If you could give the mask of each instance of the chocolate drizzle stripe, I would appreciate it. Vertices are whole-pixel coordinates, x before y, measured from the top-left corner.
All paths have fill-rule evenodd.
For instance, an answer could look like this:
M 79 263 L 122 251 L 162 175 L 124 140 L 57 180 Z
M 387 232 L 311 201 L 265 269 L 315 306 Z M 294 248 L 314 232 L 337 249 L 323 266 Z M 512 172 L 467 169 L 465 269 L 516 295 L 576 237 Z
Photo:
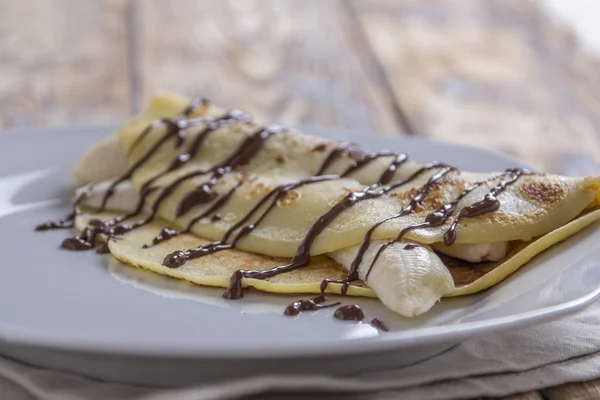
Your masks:
M 420 229 L 441 226 L 447 222 L 454 212 L 460 201 L 475 189 L 492 179 L 496 179 L 501 177 L 507 173 L 503 173 L 484 181 L 478 182 L 461 192 L 454 200 L 447 204 L 442 206 L 435 211 L 427 215 L 424 223 L 410 225 L 402 230 L 395 239 L 386 243 L 379 248 L 374 258 L 369 267 L 365 278 L 368 278 L 376 262 L 384 251 L 390 246 L 401 241 L 404 236 L 410 231 Z M 405 213 L 406 209 L 398 215 Z M 355 268 L 359 268 L 357 264 Z M 418 194 L 413 200 L 417 198 Z
M 201 146 L 207 134 L 223 126 L 243 122 L 249 122 L 250 118 L 248 114 L 242 113 L 236 110 L 232 110 L 222 117 L 214 119 L 215 118 L 205 117 L 191 120 L 185 119 L 200 105 L 207 105 L 206 101 L 202 99 L 195 99 L 183 113 L 172 119 L 163 119 L 154 122 L 147 127 L 138 137 L 132 148 L 140 141 L 154 128 L 159 125 L 166 125 L 166 132 L 150 149 L 108 188 L 103 198 L 100 206 L 98 212 L 103 211 L 109 198 L 113 195 L 116 187 L 123 182 L 131 178 L 134 173 L 142 166 L 167 142 L 173 137 L 176 137 L 176 147 L 182 146 L 186 130 L 190 126 L 197 125 L 203 123 L 207 123 L 208 127 L 198 136 L 192 145 L 187 157 L 180 155 L 175 158 L 167 170 L 146 182 L 143 188 L 149 187 L 150 184 L 164 174 L 180 167 L 192 158 Z
M 518 168 L 516 169 L 510 169 L 506 171 L 511 176 L 507 179 L 502 181 L 489 192 L 482 200 L 462 209 L 458 215 L 444 235 L 444 243 L 448 246 L 452 245 L 456 239 L 456 232 L 458 224 L 462 218 L 470 218 L 498 210 L 500 205 L 497 195 L 506 190 L 508 186 L 509 186 L 516 182 L 521 176 L 532 174 L 527 170 Z
M 156 175 L 144 183 L 141 188 L 142 190 L 148 187 L 158 179 L 170 172 L 180 168 L 196 156 L 202 145 L 210 134 L 220 128 L 231 125 L 250 122 L 251 118 L 248 114 L 243 113 L 236 110 L 231 110 L 224 115 L 211 121 L 205 119 L 201 122 L 206 122 L 207 126 L 195 137 L 187 152 L 180 154 L 173 159 L 168 167 L 163 172 Z M 189 124 L 185 127 L 189 127 Z
M 186 180 L 198 175 L 202 175 L 202 171 L 194 171 L 177 179 L 164 189 L 153 203 L 150 214 L 146 219 L 139 220 L 132 224 L 120 224 L 125 220 L 136 217 L 142 213 L 148 196 L 158 188 L 147 188 L 142 192 L 134 211 L 130 213 L 120 215 L 111 220 L 88 227 L 79 235 L 64 240 L 61 247 L 70 250 L 79 250 L 90 249 L 94 247 L 96 239 L 99 234 L 103 234 L 108 236 L 107 240 L 119 235 L 121 235 L 143 226 L 153 221 L 157 214 L 160 206 L 172 193 L 174 190 Z
M 324 296 L 322 299 L 319 297 L 314 299 L 302 300 L 297 301 L 287 306 L 284 311 L 284 314 L 288 316 L 293 316 L 298 315 L 302 311 L 314 311 L 331 307 L 342 304 L 338 302 L 330 304 L 321 304 L 325 300 Z
M 219 165 L 211 169 L 197 169 L 178 178 L 163 189 L 161 193 L 153 203 L 150 215 L 148 218 L 138 221 L 131 225 L 122 225 L 118 234 L 123 234 L 145 225 L 154 220 L 162 204 L 181 184 L 190 179 L 213 172 L 212 180 L 216 176 L 220 177 L 231 170 L 236 166 L 252 157 L 260 147 L 261 143 L 277 131 L 264 129 L 255 133 L 244 141 L 236 150 L 229 159 L 225 167 Z M 147 189 L 143 193 L 140 200 L 138 208 L 134 213 L 125 216 L 117 217 L 118 222 L 122 221 L 140 214 L 146 201 L 146 197 L 151 192 Z M 115 220 L 107 222 L 107 225 L 114 225 Z M 115 231 L 111 231 L 111 235 L 116 235 Z
M 310 250 L 314 241 L 330 223 L 338 217 L 342 212 L 360 202 L 371 199 L 377 198 L 407 183 L 416 178 L 424 172 L 432 169 L 441 167 L 447 169 L 453 169 L 441 163 L 433 163 L 422 168 L 406 179 L 399 181 L 387 186 L 382 187 L 378 185 L 367 186 L 361 191 L 351 193 L 346 196 L 318 219 L 310 228 L 298 248 L 296 254 L 290 263 L 266 270 L 261 271 L 251 270 L 240 270 L 231 276 L 229 286 L 222 297 L 233 299 L 242 297 L 242 288 L 241 279 L 246 278 L 265 279 L 278 274 L 296 269 L 308 265 L 310 258 Z M 350 278 L 356 279 L 351 273 Z
M 365 316 L 360 306 L 355 304 L 345 305 L 338 308 L 334 313 L 334 317 L 341 320 L 345 320 L 360 321 L 364 320 Z
M 350 143 L 344 143 L 346 142 L 340 144 L 330 152 L 323 162 L 320 167 L 315 174 L 315 176 L 324 174 L 331 164 L 340 157 L 343 153 L 349 149 L 353 145 Z
M 370 322 L 371 325 L 380 330 L 386 332 L 390 331 L 389 330 L 385 323 L 381 320 L 378 318 L 373 318 Z
M 184 264 L 186 260 L 200 257 L 220 251 L 232 248 L 240 239 L 249 234 L 260 224 L 281 198 L 290 191 L 308 184 L 337 179 L 338 175 L 321 175 L 294 182 L 276 187 L 266 195 L 243 217 L 224 234 L 221 240 L 196 248 L 190 249 L 186 251 L 176 251 L 166 256 L 163 261 L 163 265 L 173 268 L 177 268 Z M 267 204 L 267 207 L 254 223 L 248 224 L 250 219 Z M 228 240 L 237 232 L 231 243 L 227 245 Z
M 167 131 L 151 148 L 122 175 L 113 182 L 106 191 L 99 207 L 96 212 L 101 212 L 105 210 L 108 200 L 112 197 L 117 186 L 123 182 L 130 179 L 134 173 L 150 159 L 164 144 L 176 134 L 180 137 L 183 133 L 174 122 L 170 121 L 167 124 Z
M 168 228 L 163 228 L 155 238 L 153 238 L 152 243 L 153 244 L 150 245 L 146 244 L 141 247 L 146 248 L 151 247 L 151 245 L 155 245 L 156 245 L 162 242 L 170 239 L 180 234 L 180 232 L 167 227 Z
M 168 125 L 170 123 L 170 119 L 162 118 L 154 121 L 145 128 L 135 140 L 132 144 L 128 152 L 130 153 L 133 149 L 139 145 L 143 140 L 152 130 L 164 125 Z
M 378 180 L 378 184 L 388 184 L 391 180 L 400 166 L 406 162 L 409 158 L 407 154 L 402 153 L 397 155 L 392 163 L 388 167 L 380 176 Z
M 143 130 L 133 143 L 129 150 L 130 151 L 136 147 L 153 129 L 165 124 L 173 122 L 177 125 L 181 125 L 183 123 L 187 123 L 189 117 L 197 108 L 201 106 L 206 108 L 210 105 L 210 101 L 204 98 L 199 97 L 192 100 L 188 106 L 178 115 L 172 119 L 164 118 L 159 119 L 154 121 L 147 127 Z M 197 121 L 204 120 L 204 118 L 199 118 L 195 120 Z
M 209 216 L 214 213 L 227 204 L 227 203 L 240 186 L 245 182 L 241 181 L 231 189 L 223 196 L 221 197 L 203 213 L 196 217 L 191 220 L 185 230 L 185 232 L 190 232 L 194 225 L 200 220 Z M 219 214 L 216 214 L 212 217 L 215 217 Z M 220 216 L 216 219 L 220 219 Z
M 66 249 L 75 250 L 91 249 L 99 233 L 108 235 L 108 240 L 116 235 L 120 235 L 145 225 L 154 219 L 162 202 L 185 180 L 217 170 L 219 166 L 208 170 L 196 170 L 176 180 L 166 187 L 154 203 L 150 217 L 136 222 L 131 225 L 122 225 L 111 228 L 127 219 L 134 217 L 142 213 L 148 195 L 155 189 L 149 186 L 148 182 L 140 189 L 141 197 L 134 212 L 118 216 L 112 220 L 87 228 L 79 235 L 65 240 L 61 246 Z M 182 131 L 193 124 L 209 122 L 209 126 L 193 142 L 187 157 L 180 155 L 171 163 L 170 170 L 178 168 L 195 155 L 208 133 L 225 125 L 241 122 L 249 122 L 249 116 L 236 110 L 232 110 L 226 116 L 210 121 L 206 117 L 188 121 L 184 120 L 182 116 L 187 116 L 195 106 L 191 105 L 184 113 L 169 122 L 172 127 L 176 125 L 178 136 L 183 137 Z M 104 196 L 100 207 L 97 211 L 104 209 L 108 200 L 112 196 L 117 185 L 126 180 L 131 178 L 132 174 L 148 160 L 175 132 L 174 128 L 169 128 L 166 132 L 148 152 L 124 174 L 109 187 Z M 248 155 L 247 139 L 233 155 L 231 159 L 244 161 Z M 270 136 L 275 130 L 271 129 L 268 135 L 264 133 L 267 129 L 260 131 L 256 136 Z M 164 171 L 149 180 L 152 182 L 169 171 Z M 157 124 L 153 123 L 147 129 L 151 128 Z M 72 219 L 76 218 L 74 212 Z M 182 145 L 178 141 L 178 146 Z
M 274 134 L 281 131 L 281 127 L 275 126 L 262 129 L 256 132 L 245 140 L 231 156 L 224 162 L 220 164 L 212 170 L 213 174 L 209 181 L 197 187 L 191 192 L 184 196 L 177 208 L 177 218 L 185 214 L 196 205 L 205 203 L 213 200 L 217 196 L 212 189 L 221 177 L 241 165 L 247 164 L 250 160 L 260 150 L 267 139 Z
M 58 220 L 50 221 L 40 224 L 35 227 L 35 231 L 43 231 L 55 229 L 61 229 L 72 228 L 74 225 L 74 220 L 77 212 L 73 211 L 66 216 Z
M 265 279 L 283 272 L 287 272 L 304 266 L 308 264 L 310 256 L 310 249 L 314 241 L 318 236 L 341 212 L 359 202 L 366 199 L 378 197 L 383 194 L 381 190 L 375 191 L 368 187 L 360 192 L 353 192 L 343 198 L 343 200 L 336 204 L 325 214 L 320 217 L 310 228 L 297 250 L 296 254 L 290 263 L 266 270 L 261 271 L 251 270 L 241 270 L 232 275 L 228 289 L 224 293 L 223 297 L 232 299 L 242 297 L 242 287 L 241 282 L 242 278 L 248 278 Z
M 356 255 L 352 262 L 349 273 L 349 279 L 355 280 L 358 279 L 358 269 L 367 250 L 371 242 L 372 235 L 378 227 L 389 221 L 403 216 L 404 210 L 399 213 L 388 217 L 376 223 L 367 231 Z M 444 168 L 444 170 L 451 168 L 445 164 L 439 163 L 432 163 L 419 169 L 410 176 L 387 187 L 388 189 L 386 193 L 394 189 L 410 182 L 416 179 L 424 173 L 437 168 Z M 413 203 L 413 200 L 409 205 Z
M 329 284 L 334 283 L 339 283 L 343 285 L 341 291 L 344 296 L 347 292 L 349 284 L 348 280 L 336 280 L 326 279 L 321 282 L 319 295 L 311 299 L 305 300 L 300 300 L 288 305 L 284 311 L 284 315 L 293 316 L 298 314 L 302 311 L 309 311 L 336 306 L 340 304 L 339 302 L 326 305 L 321 304 L 326 301 L 325 293 Z
M 360 160 L 355 162 L 346 169 L 340 176 L 345 177 L 353 173 L 369 164 L 378 158 L 396 156 L 396 153 L 387 150 L 381 152 L 370 153 Z
M 162 235 L 161 233 L 153 239 L 152 244 L 155 245 L 171 239 L 181 234 L 190 233 L 193 227 L 196 223 L 202 219 L 207 217 L 217 211 L 226 204 L 235 192 L 244 181 L 240 181 L 238 184 L 231 189 L 223 196 L 222 196 L 204 212 L 191 220 L 188 224 L 185 230 L 166 236 Z M 145 245 L 145 247 L 149 247 L 152 245 Z M 213 218 L 218 215 L 220 214 L 215 214 Z M 222 218 L 219 216 L 216 220 Z
M 87 196 L 87 191 L 83 191 L 73 200 L 72 211 L 68 215 L 60 219 L 54 221 L 50 221 L 40 224 L 35 227 L 35 231 L 43 231 L 57 229 L 61 229 L 72 228 L 74 225 L 75 218 L 77 215 L 77 207 Z M 91 184 L 89 188 L 90 190 L 95 184 Z
M 291 190 L 297 187 L 295 182 L 275 188 L 268 194 L 244 217 L 232 228 L 225 233 L 222 239 L 205 246 L 201 249 L 190 249 L 186 251 L 176 251 L 166 256 L 164 261 L 165 265 L 175 268 L 182 265 L 185 260 L 207 255 L 212 254 L 217 251 L 225 250 L 235 246 L 238 240 L 250 233 L 266 216 L 270 210 L 274 207 L 275 203 L 272 203 L 256 224 L 251 224 L 247 226 L 243 226 L 266 201 L 277 192 L 278 196 L 282 196 Z M 187 195 L 179 206 L 178 217 L 192 207 L 188 205 L 195 205 L 200 203 L 210 195 L 210 188 L 214 182 L 213 177 L 208 185 L 203 185 Z M 403 154 L 400 155 L 387 151 L 386 152 L 374 153 L 349 167 L 345 174 L 358 170 L 377 158 L 385 156 L 396 156 L 394 160 L 384 173 L 390 170 L 395 171 L 397 167 L 407 160 L 407 156 Z M 329 154 L 319 172 L 323 170 L 342 152 L 346 150 L 350 144 L 342 144 Z M 240 232 L 233 241 L 229 247 L 225 245 L 228 241 L 230 237 L 237 229 L 241 229 Z M 307 180 L 298 182 L 302 185 L 315 181 L 312 177 Z M 203 214 L 194 219 L 193 223 L 207 216 Z M 340 177 L 331 175 L 331 180 Z M 224 165 L 230 165 L 230 159 Z M 211 213 L 217 210 L 210 208 Z M 187 232 L 192 227 L 188 227 Z
M 437 182 L 449 173 L 455 169 L 451 167 L 444 167 L 441 171 L 432 176 L 413 198 L 405 208 L 399 213 L 386 220 L 388 221 L 402 217 L 414 211 L 419 204 L 423 201 Z M 377 260 L 386 248 L 396 242 L 392 241 L 384 244 L 379 249 L 365 275 L 365 279 L 367 281 L 373 267 Z M 369 245 L 367 242 L 367 249 Z
M 196 109 L 202 106 L 202 107 L 206 108 L 210 105 L 210 101 L 208 99 L 201 97 L 195 97 L 190 103 L 182 112 L 179 116 L 186 118 L 190 116 Z
M 360 250 L 353 262 L 346 280 L 335 281 L 338 283 L 347 284 L 352 280 L 358 279 L 358 267 L 363 256 L 370 243 L 372 232 L 385 221 L 408 214 L 422 201 L 436 183 L 455 168 L 439 163 L 434 163 L 417 171 L 410 177 L 403 181 L 395 183 L 392 187 L 397 187 L 417 177 L 428 169 L 442 167 L 441 171 L 433 175 L 406 207 L 398 214 L 382 221 L 375 225 L 370 232 L 366 235 Z M 426 222 L 422 224 L 411 225 L 401 232 L 398 238 L 394 241 L 387 243 L 380 248 L 369 268 L 365 278 L 369 275 L 375 263 L 385 248 L 394 242 L 399 241 L 406 232 L 413 229 L 443 225 L 455 210 L 459 202 L 469 193 L 490 180 L 500 178 L 508 172 L 505 172 L 489 179 L 475 184 L 465 190 L 450 203 L 441 207 L 426 217 Z M 253 271 L 238 271 L 230 278 L 230 286 L 224 294 L 224 298 L 238 298 L 242 296 L 241 289 L 241 279 L 245 277 L 262 278 Z M 325 301 L 325 289 L 332 280 L 324 280 L 321 285 L 320 295 L 313 299 L 300 301 L 288 306 L 294 308 L 294 304 L 304 304 L 321 303 Z M 387 331 L 387 327 L 378 319 L 374 319 L 371 323 L 379 329 Z M 297 312 L 308 308 L 300 308 Z M 275 267 L 274 271 L 282 267 Z M 286 266 L 291 266 L 294 261 Z

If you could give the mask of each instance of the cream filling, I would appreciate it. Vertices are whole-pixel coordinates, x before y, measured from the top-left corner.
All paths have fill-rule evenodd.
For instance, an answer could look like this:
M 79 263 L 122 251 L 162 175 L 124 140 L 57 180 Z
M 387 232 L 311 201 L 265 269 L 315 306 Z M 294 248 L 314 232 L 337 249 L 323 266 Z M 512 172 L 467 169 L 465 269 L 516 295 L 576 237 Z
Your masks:
M 467 261 L 477 263 L 477 262 L 498 261 L 502 260 L 507 254 L 509 247 L 509 242 L 497 242 L 493 243 L 471 244 L 456 243 L 448 247 L 442 243 L 435 243 L 430 246 L 437 251 L 444 254 Z
M 426 312 L 446 294 L 454 290 L 454 281 L 447 268 L 436 254 L 429 247 L 418 245 L 404 248 L 410 243 L 404 242 L 394 243 L 380 255 L 375 265 L 371 268 L 374 259 L 378 251 L 387 241 L 383 240 L 372 241 L 364 255 L 358 269 L 359 278 L 364 281 L 373 289 L 382 303 L 392 310 L 406 317 L 414 317 Z M 348 270 L 361 246 L 354 246 L 327 254 Z

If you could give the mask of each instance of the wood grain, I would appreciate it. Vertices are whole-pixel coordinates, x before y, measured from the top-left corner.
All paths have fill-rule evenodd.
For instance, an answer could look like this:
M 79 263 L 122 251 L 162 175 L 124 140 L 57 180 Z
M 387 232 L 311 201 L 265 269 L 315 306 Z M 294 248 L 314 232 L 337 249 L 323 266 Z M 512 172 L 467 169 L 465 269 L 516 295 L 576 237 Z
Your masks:
M 93 2 L 83 2 L 76 0 L 57 0 L 47 1 L 25 0 L 14 1 L 0 0 L 0 127 L 9 127 L 31 125 L 94 124 L 105 124 L 122 120 L 129 114 L 130 108 L 124 20 L 125 0 L 104 0 Z
M 569 31 L 546 19 L 533 1 L 507 0 L 372 0 L 368 1 L 214 0 L 98 0 L 90 3 L 77 0 L 0 0 L 0 127 L 72 124 L 106 124 L 121 121 L 141 106 L 155 90 L 169 90 L 191 95 L 204 95 L 225 106 L 243 108 L 269 121 L 393 132 L 411 132 L 434 138 L 507 151 L 545 169 L 581 173 L 598 173 L 592 161 L 600 158 L 600 62 L 583 53 Z M 600 398 L 600 380 L 569 384 L 544 390 L 506 397 L 505 400 L 584 400 Z
M 354 9 L 376 54 L 383 66 L 399 107 L 404 110 L 414 130 L 428 137 L 505 151 L 547 170 L 556 171 L 563 157 L 586 154 L 600 162 L 600 106 L 597 62 L 580 53 L 571 35 L 544 17 L 534 3 L 525 1 L 429 0 L 376 0 L 367 2 L 353 1 Z
M 287 0 L 241 1 L 189 1 L 176 0 L 167 2 L 136 2 L 138 28 L 135 35 L 139 50 L 136 68 L 139 78 L 138 105 L 156 90 L 171 90 L 191 96 L 203 95 L 227 107 L 236 107 L 256 114 L 264 120 L 284 123 L 365 129 L 398 133 L 402 127 L 387 88 L 381 80 L 361 32 L 355 29 L 346 9 L 346 3 L 340 0 L 330 1 L 309 0 L 300 2 Z
M 543 400 L 542 396 L 537 392 L 526 392 L 528 393 L 524 393 L 510 396 L 502 398 L 505 400 Z
M 547 389 L 543 391 L 545 400 L 596 400 L 600 398 L 600 379 L 586 382 L 565 384 L 557 387 Z

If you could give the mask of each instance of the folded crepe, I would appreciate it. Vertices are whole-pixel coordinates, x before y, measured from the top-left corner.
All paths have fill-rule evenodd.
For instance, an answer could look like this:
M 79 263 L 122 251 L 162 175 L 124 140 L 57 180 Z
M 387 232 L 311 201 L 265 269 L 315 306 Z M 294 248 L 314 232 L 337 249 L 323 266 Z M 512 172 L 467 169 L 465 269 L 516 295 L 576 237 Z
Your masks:
M 107 238 L 111 254 L 122 262 L 197 284 L 224 287 L 228 298 L 240 297 L 243 286 L 276 293 L 341 293 L 349 295 L 377 297 L 389 308 L 408 318 L 426 312 L 442 297 L 474 293 L 499 283 L 538 253 L 600 219 L 600 177 L 562 177 L 515 169 L 494 173 L 469 173 L 442 163 L 424 164 L 392 151 L 371 152 L 355 144 L 341 143 L 307 135 L 279 126 L 263 126 L 241 111 L 220 109 L 205 99 L 194 101 L 170 94 L 155 95 L 146 110 L 85 155 L 73 172 L 80 183 L 85 185 L 76 225 L 84 233 L 79 239 L 88 241 L 92 227 L 100 226 L 97 220 L 108 221 L 99 235 Z

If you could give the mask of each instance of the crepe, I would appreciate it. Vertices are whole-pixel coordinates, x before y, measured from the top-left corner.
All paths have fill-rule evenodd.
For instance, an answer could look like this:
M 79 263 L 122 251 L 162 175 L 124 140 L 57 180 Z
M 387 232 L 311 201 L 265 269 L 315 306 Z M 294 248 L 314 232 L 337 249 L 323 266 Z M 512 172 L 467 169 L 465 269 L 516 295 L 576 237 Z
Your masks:
M 121 262 L 167 276 L 188 281 L 200 285 L 227 288 L 232 273 L 239 269 L 267 269 L 288 262 L 286 258 L 277 258 L 233 249 L 205 257 L 192 260 L 179 269 L 172 269 L 161 265 L 164 255 L 177 249 L 197 247 L 210 242 L 191 234 L 182 235 L 172 240 L 147 249 L 142 248 L 145 244 L 150 243 L 157 234 L 169 224 L 162 219 L 110 243 L 111 254 Z M 600 209 L 586 214 L 563 226 L 535 240 L 515 244 L 509 255 L 499 262 L 479 263 L 471 263 L 452 258 L 447 265 L 455 286 L 454 290 L 444 294 L 443 297 L 453 297 L 477 293 L 495 285 L 505 279 L 534 257 L 553 245 L 566 239 L 600 219 Z M 347 274 L 346 270 L 338 263 L 328 257 L 314 257 L 308 267 L 264 280 L 248 279 L 244 281 L 245 287 L 251 287 L 265 292 L 287 294 L 320 294 L 320 284 L 325 279 L 343 279 Z M 76 228 L 83 231 L 91 219 L 108 220 L 115 218 L 119 214 L 111 212 L 96 213 L 89 210 L 77 216 Z M 363 281 L 356 281 L 349 287 L 346 294 L 350 296 L 378 297 Z M 342 285 L 338 283 L 331 283 L 326 289 L 327 293 L 340 293 Z
M 347 289 L 349 295 L 376 296 L 401 315 L 412 316 L 428 311 L 441 297 L 474 293 L 498 283 L 540 252 L 600 218 L 598 211 L 600 179 L 596 177 L 575 178 L 531 173 L 521 170 L 485 174 L 464 172 L 443 164 L 424 164 L 390 152 L 374 153 L 355 145 L 345 145 L 274 126 L 265 127 L 238 110 L 225 111 L 203 100 L 188 108 L 190 100 L 168 94 L 156 96 L 147 109 L 118 132 L 118 140 L 110 139 L 126 156 L 130 174 L 121 170 L 121 181 L 129 181 L 144 198 L 144 209 L 150 222 L 109 242 L 110 252 L 121 261 L 159 273 L 205 285 L 232 287 L 232 274 L 239 270 L 263 270 L 295 262 L 293 271 L 257 279 L 245 275 L 237 284 L 280 293 L 318 293 L 324 279 L 343 280 L 347 274 L 340 265 L 364 281 Z M 463 261 L 446 262 L 436 253 L 488 248 L 505 248 L 495 262 L 474 265 Z M 222 240 L 235 247 L 169 267 L 164 255 Z M 188 227 L 190 233 L 144 249 L 165 226 L 181 229 Z M 415 228 L 449 203 L 454 206 L 443 223 Z M 303 244 L 306 249 L 306 267 L 297 262 Z M 491 209 L 471 217 L 467 211 L 485 206 Z M 326 285 L 326 291 L 340 291 L 343 285 Z M 86 165 L 85 157 L 75 169 Z M 77 220 L 83 229 L 83 214 Z
M 166 268 L 162 263 L 165 254 L 181 248 L 196 247 L 211 242 L 191 234 L 181 235 L 174 239 L 146 249 L 142 247 L 151 241 L 168 224 L 164 221 L 157 221 L 129 234 L 124 235 L 122 240 L 113 240 L 110 244 L 111 254 L 118 260 L 129 265 L 200 285 L 227 288 L 230 277 L 238 269 L 268 269 L 287 262 L 286 258 L 278 258 L 232 249 L 204 257 L 191 260 L 179 269 Z M 253 279 L 244 280 L 245 287 L 252 287 L 265 292 L 294 294 L 305 293 L 320 293 L 320 284 L 325 279 L 344 279 L 347 274 L 343 267 L 329 257 L 313 257 L 308 267 L 263 280 Z M 81 231 L 86 227 L 90 219 L 109 220 L 115 218 L 119 214 L 111 212 L 98 213 L 84 212 L 77 216 L 76 228 Z M 347 295 L 352 296 L 376 297 L 375 293 L 361 282 L 357 282 L 348 288 Z M 326 289 L 326 293 L 340 293 L 342 284 L 331 283 Z

